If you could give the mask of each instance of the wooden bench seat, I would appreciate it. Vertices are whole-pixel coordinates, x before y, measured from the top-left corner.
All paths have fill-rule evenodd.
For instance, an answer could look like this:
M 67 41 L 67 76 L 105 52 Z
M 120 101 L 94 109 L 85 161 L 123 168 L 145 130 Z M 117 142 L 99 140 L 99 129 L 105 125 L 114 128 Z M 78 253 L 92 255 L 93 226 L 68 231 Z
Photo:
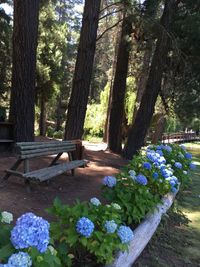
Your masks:
M 84 160 L 75 160 L 68 163 L 63 163 L 50 167 L 45 168 L 38 170 L 37 170 L 23 174 L 23 177 L 27 179 L 38 180 L 41 182 L 45 181 L 58 175 L 62 174 L 67 171 L 74 169 L 78 167 L 86 165 Z
M 3 180 L 8 179 L 10 175 L 18 176 L 24 179 L 29 188 L 30 180 L 43 182 L 48 180 L 67 171 L 71 171 L 74 176 L 74 170 L 78 167 L 85 167 L 88 161 L 84 160 L 77 160 L 74 152 L 76 151 L 76 145 L 71 141 L 51 141 L 49 142 L 25 142 L 17 143 L 15 149 L 17 156 L 18 154 L 18 159 L 10 169 L 6 170 L 6 174 L 3 178 Z M 30 159 L 40 157 L 47 156 L 50 155 L 55 155 L 49 166 L 38 170 L 30 171 L 29 163 Z M 57 162 L 63 153 L 68 153 L 68 161 L 64 163 Z M 23 161 L 24 167 L 23 172 L 16 171 L 17 169 Z

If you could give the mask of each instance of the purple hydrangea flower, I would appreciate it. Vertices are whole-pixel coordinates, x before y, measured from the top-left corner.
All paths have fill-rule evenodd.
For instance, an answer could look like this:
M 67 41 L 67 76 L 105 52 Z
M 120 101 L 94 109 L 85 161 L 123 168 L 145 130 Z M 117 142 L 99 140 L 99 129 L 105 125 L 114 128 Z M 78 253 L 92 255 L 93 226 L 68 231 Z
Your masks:
M 117 232 L 117 236 L 118 235 L 120 239 L 123 244 L 128 243 L 132 240 L 134 236 L 133 232 L 130 227 L 124 226 L 120 226 Z
M 16 249 L 22 249 L 27 248 L 32 246 L 37 248 L 39 252 L 43 253 L 44 252 L 46 251 L 48 246 L 50 237 L 49 236 L 49 228 L 50 226 L 48 222 L 42 218 L 37 216 L 32 213 L 28 213 L 24 214 L 17 220 L 16 225 L 12 230 L 11 233 L 11 241 L 13 245 Z
M 148 181 L 146 177 L 144 175 L 140 174 L 138 176 L 137 174 L 135 181 L 136 179 L 136 182 L 142 185 L 147 185 Z
M 107 233 L 114 233 L 116 231 L 117 227 L 117 225 L 114 220 L 109 220 L 111 221 L 106 221 L 104 225 L 105 228 Z
M 79 219 L 76 224 L 76 231 L 83 236 L 87 237 L 86 238 L 90 237 L 94 230 L 94 223 L 89 219 L 85 217 L 83 217 Z
M 112 176 L 105 176 L 103 180 L 103 184 L 111 188 L 115 186 L 117 182 L 116 178 Z

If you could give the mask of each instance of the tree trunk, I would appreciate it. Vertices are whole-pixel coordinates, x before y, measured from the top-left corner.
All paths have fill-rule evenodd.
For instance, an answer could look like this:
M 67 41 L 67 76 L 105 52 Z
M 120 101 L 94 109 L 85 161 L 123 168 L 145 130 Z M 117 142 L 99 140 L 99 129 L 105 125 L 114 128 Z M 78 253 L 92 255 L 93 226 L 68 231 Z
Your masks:
M 150 65 L 152 55 L 153 47 L 153 40 L 148 40 L 147 43 L 146 49 L 144 54 L 142 67 L 140 75 L 137 86 L 137 91 L 135 104 L 133 114 L 132 124 L 133 124 L 139 107 L 146 85 L 148 78 L 148 76 Z
M 10 108 L 10 119 L 14 124 L 14 138 L 16 142 L 25 141 L 34 141 L 34 117 L 35 81 L 36 59 L 36 55 L 38 31 L 39 2 L 39 0 L 14 0 L 14 18 L 13 41 L 13 56 L 12 79 L 11 99 Z
M 61 122 L 62 124 L 61 120 L 61 116 L 62 118 L 61 113 L 61 96 L 58 96 L 57 102 L 56 117 L 56 131 L 62 130 L 61 129 Z
M 160 117 L 159 117 L 157 122 L 156 125 L 155 131 L 152 137 L 152 144 L 156 144 L 157 142 L 162 140 L 162 136 L 164 132 L 166 121 L 166 119 L 164 115 L 162 113 Z
M 104 131 L 103 142 L 107 143 L 108 141 L 109 123 L 110 114 L 111 106 L 112 94 L 113 82 L 115 74 L 116 69 L 117 57 L 117 56 L 119 45 L 121 30 L 121 24 L 120 27 L 118 25 L 117 32 L 115 38 L 115 44 L 114 57 L 112 67 L 112 72 L 110 82 L 110 86 L 109 95 L 107 111 L 105 124 L 104 127 Z M 121 12 L 118 16 L 119 21 L 122 17 Z
M 130 47 L 130 41 L 129 39 L 132 32 L 132 26 L 129 17 L 124 16 L 121 34 L 119 47 L 118 51 L 116 67 L 115 76 L 113 85 L 112 94 L 111 106 L 109 122 L 108 141 L 108 147 L 112 152 L 120 154 L 122 149 L 122 123 L 124 111 L 124 103 L 126 88 L 126 82 L 128 70 L 129 57 Z
M 41 95 L 41 108 L 40 115 L 39 124 L 40 136 L 46 136 L 46 103 L 43 95 Z
M 64 139 L 81 139 L 83 132 L 84 123 L 87 106 L 93 67 L 94 55 L 95 55 L 96 41 L 98 25 L 98 21 L 101 1 L 99 0 L 86 0 L 85 3 L 81 32 L 79 45 L 76 63 L 71 95 L 68 108 L 66 123 L 65 134 Z
M 148 78 L 153 51 L 154 45 L 154 41 L 151 36 L 150 38 L 147 38 L 147 40 L 144 54 L 143 59 L 142 67 L 138 81 L 137 86 L 137 91 L 135 104 L 133 113 L 132 124 L 134 124 L 135 119 L 144 91 L 145 90 Z M 145 0 L 144 3 L 145 10 L 143 19 L 149 20 L 150 19 L 153 21 L 156 17 L 158 9 L 158 7 L 161 1 L 159 0 L 154 1 L 150 0 Z
M 126 159 L 132 159 L 133 155 L 137 153 L 139 149 L 143 146 L 144 140 L 152 118 L 154 111 L 155 104 L 159 93 L 161 89 L 161 85 L 164 68 L 166 64 L 167 57 L 169 49 L 169 43 L 170 41 L 168 33 L 166 33 L 170 31 L 170 27 L 172 20 L 172 15 L 175 8 L 176 0 L 166 0 L 163 14 L 161 18 L 161 27 L 159 35 L 156 45 L 156 47 L 152 61 L 147 83 L 141 102 L 140 107 L 137 113 L 134 124 L 130 129 L 126 145 L 125 144 L 124 155 Z

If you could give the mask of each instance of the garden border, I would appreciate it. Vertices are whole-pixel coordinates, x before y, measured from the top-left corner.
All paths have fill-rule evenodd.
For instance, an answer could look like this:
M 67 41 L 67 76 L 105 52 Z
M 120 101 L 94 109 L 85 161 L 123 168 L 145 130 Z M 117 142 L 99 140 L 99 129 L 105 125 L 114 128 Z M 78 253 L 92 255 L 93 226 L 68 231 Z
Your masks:
M 136 260 L 142 252 L 152 237 L 161 221 L 162 215 L 166 213 L 173 203 L 177 192 L 175 193 L 169 193 L 165 196 L 162 199 L 162 204 L 158 204 L 155 209 L 153 213 L 152 212 L 147 214 L 142 222 L 134 231 L 134 237 L 132 241 L 131 241 L 127 251 L 124 252 L 120 251 L 115 258 L 114 262 L 111 264 L 106 265 L 106 267 L 131 267 L 132 265 Z

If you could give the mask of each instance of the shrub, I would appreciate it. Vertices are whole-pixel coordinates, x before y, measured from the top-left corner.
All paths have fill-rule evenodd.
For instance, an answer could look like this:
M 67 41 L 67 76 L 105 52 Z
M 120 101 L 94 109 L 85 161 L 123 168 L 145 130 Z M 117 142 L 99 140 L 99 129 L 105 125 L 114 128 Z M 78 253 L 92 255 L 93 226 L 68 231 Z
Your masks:
M 119 229 L 122 224 L 121 215 L 121 210 L 119 206 L 115 204 L 109 205 L 102 205 L 97 198 L 92 198 L 90 202 L 78 202 L 73 206 L 63 205 L 57 198 L 54 202 L 53 207 L 47 210 L 51 214 L 56 215 L 58 221 L 51 224 L 51 235 L 55 243 L 58 244 L 58 254 L 62 262 L 63 266 L 70 266 L 71 263 L 67 263 L 65 257 L 65 252 L 63 255 L 63 248 L 69 255 L 73 255 L 72 259 L 76 259 L 78 263 L 87 264 L 88 259 L 95 258 L 95 262 L 106 263 L 112 262 L 114 253 L 117 249 L 123 250 L 127 249 L 127 244 L 129 240 L 127 238 L 127 242 L 121 242 L 121 238 L 118 234 L 117 229 Z

